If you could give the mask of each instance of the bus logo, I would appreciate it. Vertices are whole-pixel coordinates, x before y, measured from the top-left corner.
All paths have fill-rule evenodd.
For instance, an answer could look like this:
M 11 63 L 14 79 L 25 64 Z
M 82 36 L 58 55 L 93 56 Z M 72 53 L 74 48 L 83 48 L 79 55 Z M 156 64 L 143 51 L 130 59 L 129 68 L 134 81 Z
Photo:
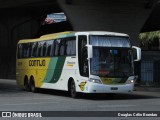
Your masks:
M 82 91 L 84 91 L 84 90 L 86 83 L 87 82 L 81 82 L 79 86 Z
M 29 60 L 29 66 L 45 66 L 46 61 L 44 60 Z

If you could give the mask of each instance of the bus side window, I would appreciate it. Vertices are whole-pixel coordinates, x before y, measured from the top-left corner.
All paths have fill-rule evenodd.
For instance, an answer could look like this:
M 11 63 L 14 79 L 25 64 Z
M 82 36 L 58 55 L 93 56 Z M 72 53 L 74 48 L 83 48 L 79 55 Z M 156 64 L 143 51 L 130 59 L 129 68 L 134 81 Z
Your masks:
M 45 57 L 46 55 L 46 50 L 47 46 L 46 45 L 46 41 L 43 45 L 43 49 L 42 56 Z
M 51 56 L 51 51 L 52 41 L 47 41 L 47 49 L 46 53 L 47 55 L 45 56 Z
M 58 56 L 59 54 L 60 41 L 61 41 L 59 38 L 57 41 L 56 39 L 54 44 L 55 48 L 55 52 L 54 50 L 55 53 L 55 56 Z
M 27 43 L 23 43 L 22 46 L 22 58 L 27 58 Z
M 76 55 L 76 38 L 74 37 L 72 38 L 68 38 L 68 40 L 66 42 L 66 55 Z
M 31 43 L 27 43 L 27 57 L 31 57 L 32 46 Z
M 54 44 L 54 40 L 52 40 L 51 51 L 51 56 L 54 56 L 54 50 L 55 52 L 54 48 L 55 48 Z
M 43 48 L 42 44 L 43 45 L 41 42 L 38 42 L 38 52 L 37 50 L 38 54 L 37 52 L 38 56 L 38 57 L 42 57 L 42 46 Z
M 64 40 L 61 40 L 59 48 L 59 55 L 62 55 L 60 56 L 65 55 L 66 42 L 66 39 L 62 39 Z
M 32 48 L 32 52 L 31 57 L 37 57 L 37 51 L 38 43 L 36 42 L 37 43 L 33 43 Z
M 87 56 L 87 46 L 86 48 L 87 40 L 87 36 L 83 35 L 79 35 L 81 36 L 78 36 L 78 55 L 79 65 L 80 75 L 83 76 L 88 77 L 89 75 L 89 70 Z
M 18 46 L 18 53 L 17 57 L 20 58 L 22 58 L 22 45 L 20 43 Z

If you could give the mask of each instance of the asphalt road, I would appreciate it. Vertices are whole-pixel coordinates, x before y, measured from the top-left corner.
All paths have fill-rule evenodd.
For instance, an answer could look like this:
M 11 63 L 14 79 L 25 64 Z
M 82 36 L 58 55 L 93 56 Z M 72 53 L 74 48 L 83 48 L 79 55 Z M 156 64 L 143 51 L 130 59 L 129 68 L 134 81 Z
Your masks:
M 24 91 L 17 86 L 15 80 L 8 80 L 0 79 L 0 111 L 160 111 L 160 92 L 136 91 L 131 94 L 118 94 L 113 98 L 108 98 L 107 96 L 103 94 L 99 95 L 82 95 L 77 99 L 70 98 L 66 92 L 59 91 L 53 90 L 41 90 L 37 93 L 33 93 Z M 110 119 L 125 120 L 132 119 L 136 120 L 132 116 L 131 118 L 121 117 L 120 118 L 116 117 L 112 118 L 113 117 L 107 117 L 107 120 Z M 83 117 L 83 120 L 87 120 L 89 119 L 96 120 L 96 118 L 88 117 Z M 54 120 L 59 120 L 62 116 L 64 119 L 63 115 L 58 116 L 60 117 L 55 117 Z M 66 118 L 69 119 L 73 119 L 80 120 L 80 118 L 68 117 Z M 106 120 L 104 116 L 99 118 Z M 142 118 L 136 117 L 137 120 L 141 119 Z M 52 119 L 50 118 L 40 118 L 43 119 Z M 149 119 L 151 118 L 146 117 L 145 120 Z M 7 118 L 2 118 L 5 119 L 9 119 Z M 22 119 L 24 118 L 20 118 L 18 119 Z M 155 118 L 153 119 L 157 119 L 159 118 Z

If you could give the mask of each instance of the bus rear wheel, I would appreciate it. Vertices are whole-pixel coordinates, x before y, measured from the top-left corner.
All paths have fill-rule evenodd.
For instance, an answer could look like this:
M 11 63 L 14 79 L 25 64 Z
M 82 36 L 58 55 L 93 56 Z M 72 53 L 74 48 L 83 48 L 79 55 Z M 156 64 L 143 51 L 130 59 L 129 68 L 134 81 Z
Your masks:
M 35 83 L 34 78 L 31 78 L 30 83 L 31 92 L 36 93 L 37 92 L 37 88 L 35 87 Z
M 29 83 L 27 79 L 25 79 L 24 82 L 24 90 L 26 91 L 30 91 L 30 87 Z
M 69 88 L 70 94 L 72 98 L 77 98 L 78 97 L 78 93 L 76 91 L 76 86 L 74 81 L 73 79 L 70 83 L 70 87 Z

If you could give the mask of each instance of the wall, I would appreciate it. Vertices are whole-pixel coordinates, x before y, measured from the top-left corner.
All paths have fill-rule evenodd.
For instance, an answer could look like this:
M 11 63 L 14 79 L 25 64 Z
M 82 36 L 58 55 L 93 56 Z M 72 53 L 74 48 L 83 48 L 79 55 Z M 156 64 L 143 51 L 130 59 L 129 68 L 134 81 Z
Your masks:
M 32 38 L 36 35 L 40 25 L 39 26 L 39 21 L 38 21 L 32 17 L 30 13 L 27 10 L 23 9 L 17 9 L 13 8 L 11 9 L 7 8 L 9 9 L 1 9 L 0 14 L 1 15 L 0 20 L 0 78 L 15 78 L 15 72 L 16 48 L 17 42 L 21 39 Z

